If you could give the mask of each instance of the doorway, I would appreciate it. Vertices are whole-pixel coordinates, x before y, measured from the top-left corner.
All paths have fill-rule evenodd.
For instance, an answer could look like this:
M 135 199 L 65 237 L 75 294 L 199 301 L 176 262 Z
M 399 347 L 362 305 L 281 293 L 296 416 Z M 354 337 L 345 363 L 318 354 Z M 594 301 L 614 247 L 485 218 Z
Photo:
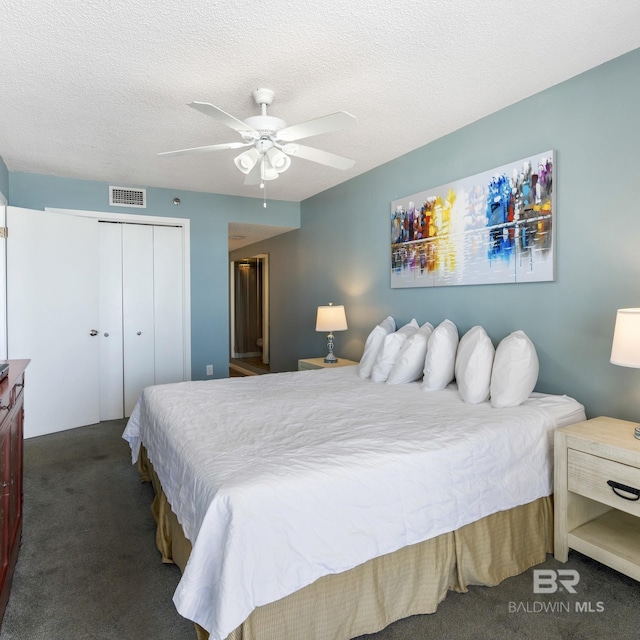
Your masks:
M 267 254 L 260 254 L 231 262 L 230 275 L 230 375 L 257 375 L 270 372 L 269 335 L 269 263 Z

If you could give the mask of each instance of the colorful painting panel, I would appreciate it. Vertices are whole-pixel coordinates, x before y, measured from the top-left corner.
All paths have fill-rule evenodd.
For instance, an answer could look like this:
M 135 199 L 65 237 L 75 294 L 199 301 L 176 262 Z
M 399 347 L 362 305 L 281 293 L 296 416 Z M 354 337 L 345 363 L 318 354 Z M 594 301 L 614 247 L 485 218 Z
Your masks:
M 555 247 L 554 232 L 555 200 L 554 151 L 548 151 L 479 174 L 391 202 L 391 287 L 396 288 L 551 281 L 555 279 Z

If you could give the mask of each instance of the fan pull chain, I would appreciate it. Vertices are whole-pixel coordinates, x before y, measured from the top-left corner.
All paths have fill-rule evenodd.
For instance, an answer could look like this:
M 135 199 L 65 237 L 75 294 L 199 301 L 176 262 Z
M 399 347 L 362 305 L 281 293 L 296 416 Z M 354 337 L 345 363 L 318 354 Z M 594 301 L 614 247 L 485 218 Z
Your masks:
M 266 195 L 266 183 L 263 181 L 260 185 L 260 186 L 263 190 L 263 208 L 267 208 Z

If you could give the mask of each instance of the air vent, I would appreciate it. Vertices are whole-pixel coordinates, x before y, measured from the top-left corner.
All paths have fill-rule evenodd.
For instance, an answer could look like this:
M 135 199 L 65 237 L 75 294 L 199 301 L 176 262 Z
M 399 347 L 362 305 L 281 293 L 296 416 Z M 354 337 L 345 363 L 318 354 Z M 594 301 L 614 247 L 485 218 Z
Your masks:
M 146 208 L 146 189 L 138 189 L 121 187 L 109 186 L 109 205 L 112 206 L 130 207 L 137 208 Z

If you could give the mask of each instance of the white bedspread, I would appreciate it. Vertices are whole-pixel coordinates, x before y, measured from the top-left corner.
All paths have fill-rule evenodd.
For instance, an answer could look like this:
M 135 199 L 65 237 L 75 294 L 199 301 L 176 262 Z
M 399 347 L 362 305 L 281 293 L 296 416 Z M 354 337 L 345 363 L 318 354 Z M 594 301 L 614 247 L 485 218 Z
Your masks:
M 359 379 L 355 367 L 165 385 L 145 389 L 122 436 L 130 443 L 134 463 L 143 442 L 168 499 L 194 549 L 173 599 L 179 613 L 210 631 L 212 640 L 222 640 L 246 618 L 255 607 L 275 601 L 311 583 L 323 575 L 345 571 L 368 560 L 455 529 L 491 514 L 533 501 L 552 492 L 552 474 L 548 435 L 564 413 L 584 420 L 582 406 L 570 398 L 555 396 L 532 399 L 519 408 L 493 409 L 489 403 L 474 406 L 463 403 L 454 387 L 441 392 L 422 392 L 418 383 L 392 386 Z

